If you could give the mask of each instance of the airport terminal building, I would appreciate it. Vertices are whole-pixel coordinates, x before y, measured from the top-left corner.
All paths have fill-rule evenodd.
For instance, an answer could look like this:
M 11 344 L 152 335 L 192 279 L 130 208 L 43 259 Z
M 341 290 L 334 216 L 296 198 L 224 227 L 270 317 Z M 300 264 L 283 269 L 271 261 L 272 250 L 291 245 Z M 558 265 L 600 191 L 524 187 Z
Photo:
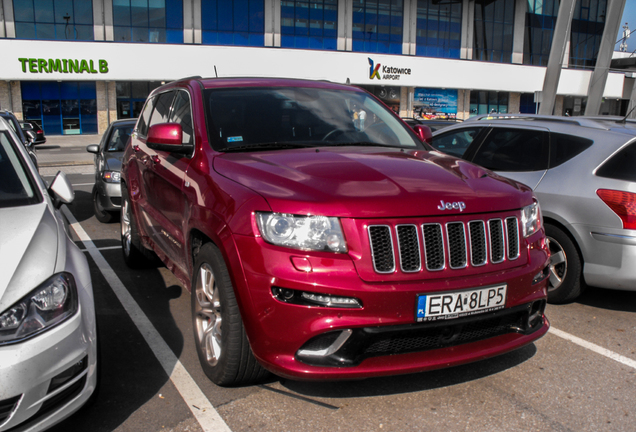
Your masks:
M 558 0 L 94 0 L 0 0 L 0 108 L 41 124 L 47 135 L 103 133 L 111 120 L 138 116 L 148 93 L 162 83 L 187 76 L 220 77 L 244 76 L 285 77 L 349 82 L 373 92 L 403 117 L 426 116 L 467 118 L 480 113 L 535 113 L 541 100 L 560 4 Z M 622 15 L 625 0 L 575 0 L 560 65 L 554 108 L 554 114 L 582 115 L 585 111 L 590 85 L 612 7 Z M 625 115 L 634 90 L 634 74 L 627 69 L 607 72 L 598 114 Z

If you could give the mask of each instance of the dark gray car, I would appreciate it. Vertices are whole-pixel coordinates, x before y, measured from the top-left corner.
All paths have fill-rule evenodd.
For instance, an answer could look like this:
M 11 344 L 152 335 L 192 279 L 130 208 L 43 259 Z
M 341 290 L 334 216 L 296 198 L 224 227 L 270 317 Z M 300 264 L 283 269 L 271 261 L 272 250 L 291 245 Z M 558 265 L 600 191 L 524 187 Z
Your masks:
M 636 122 L 617 117 L 572 117 L 521 115 L 483 115 L 434 133 L 431 145 L 440 151 L 463 158 L 532 187 L 540 203 L 552 255 L 549 294 L 550 302 L 559 303 L 574 300 L 587 284 L 599 287 L 636 291 L 636 211 Z
M 99 145 L 94 144 L 87 146 L 86 151 L 95 154 L 95 183 L 92 193 L 95 215 L 100 222 L 107 223 L 112 221 L 118 216 L 121 205 L 120 173 L 123 151 L 135 126 L 137 119 L 114 120 L 105 132 Z

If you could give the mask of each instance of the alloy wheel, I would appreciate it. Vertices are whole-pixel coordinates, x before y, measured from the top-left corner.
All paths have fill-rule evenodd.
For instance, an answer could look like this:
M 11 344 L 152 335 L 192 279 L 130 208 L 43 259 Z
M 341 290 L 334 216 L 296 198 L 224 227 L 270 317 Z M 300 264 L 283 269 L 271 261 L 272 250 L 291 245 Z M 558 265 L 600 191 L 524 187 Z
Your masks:
M 205 355 L 206 359 L 210 366 L 215 366 L 218 362 L 222 353 L 222 327 L 221 304 L 219 294 L 219 289 L 211 266 L 207 263 L 203 263 L 199 269 L 196 285 L 195 321 L 197 342 Z
M 563 282 L 567 274 L 567 258 L 565 252 L 562 247 L 554 238 L 548 237 L 549 247 L 551 253 L 550 262 L 550 271 L 548 292 L 558 289 Z

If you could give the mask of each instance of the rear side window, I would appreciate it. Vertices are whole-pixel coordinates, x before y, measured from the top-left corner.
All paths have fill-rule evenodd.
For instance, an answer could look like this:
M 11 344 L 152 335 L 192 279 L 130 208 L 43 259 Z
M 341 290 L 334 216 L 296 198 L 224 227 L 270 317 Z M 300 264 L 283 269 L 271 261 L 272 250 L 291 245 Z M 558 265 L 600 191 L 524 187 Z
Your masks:
M 598 169 L 596 173 L 597 176 L 620 180 L 631 181 L 636 181 L 636 143 L 632 143 L 621 150 L 613 156 Z
M 592 140 L 581 137 L 557 133 L 552 133 L 550 138 L 551 140 L 551 147 L 550 168 L 553 168 L 562 164 L 573 158 L 588 148 L 593 144 Z
M 494 171 L 513 172 L 529 172 L 547 169 L 548 165 L 548 149 L 546 136 L 548 132 L 530 129 L 519 129 L 493 128 L 479 148 L 472 162 Z
M 138 132 L 141 136 L 147 136 L 150 118 L 154 107 L 154 103 L 157 97 L 153 97 L 148 99 L 146 104 L 139 118 L 138 127 L 137 126 Z
M 459 130 L 450 131 L 450 132 L 433 137 L 431 145 L 436 149 L 448 154 L 459 157 L 463 157 L 464 154 L 469 146 L 481 130 L 483 128 L 477 127 L 473 128 L 466 128 Z

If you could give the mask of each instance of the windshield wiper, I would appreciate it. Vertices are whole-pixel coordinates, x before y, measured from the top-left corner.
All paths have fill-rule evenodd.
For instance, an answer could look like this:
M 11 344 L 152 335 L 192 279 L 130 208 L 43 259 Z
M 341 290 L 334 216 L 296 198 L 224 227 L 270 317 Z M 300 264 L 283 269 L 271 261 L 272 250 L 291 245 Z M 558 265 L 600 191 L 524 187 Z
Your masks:
M 289 142 L 286 141 L 282 142 L 273 142 L 257 143 L 242 145 L 238 146 L 226 147 L 220 149 L 221 152 L 231 152 L 249 150 L 262 150 L 283 149 L 302 148 L 313 147 L 317 145 L 315 143 L 299 142 Z

